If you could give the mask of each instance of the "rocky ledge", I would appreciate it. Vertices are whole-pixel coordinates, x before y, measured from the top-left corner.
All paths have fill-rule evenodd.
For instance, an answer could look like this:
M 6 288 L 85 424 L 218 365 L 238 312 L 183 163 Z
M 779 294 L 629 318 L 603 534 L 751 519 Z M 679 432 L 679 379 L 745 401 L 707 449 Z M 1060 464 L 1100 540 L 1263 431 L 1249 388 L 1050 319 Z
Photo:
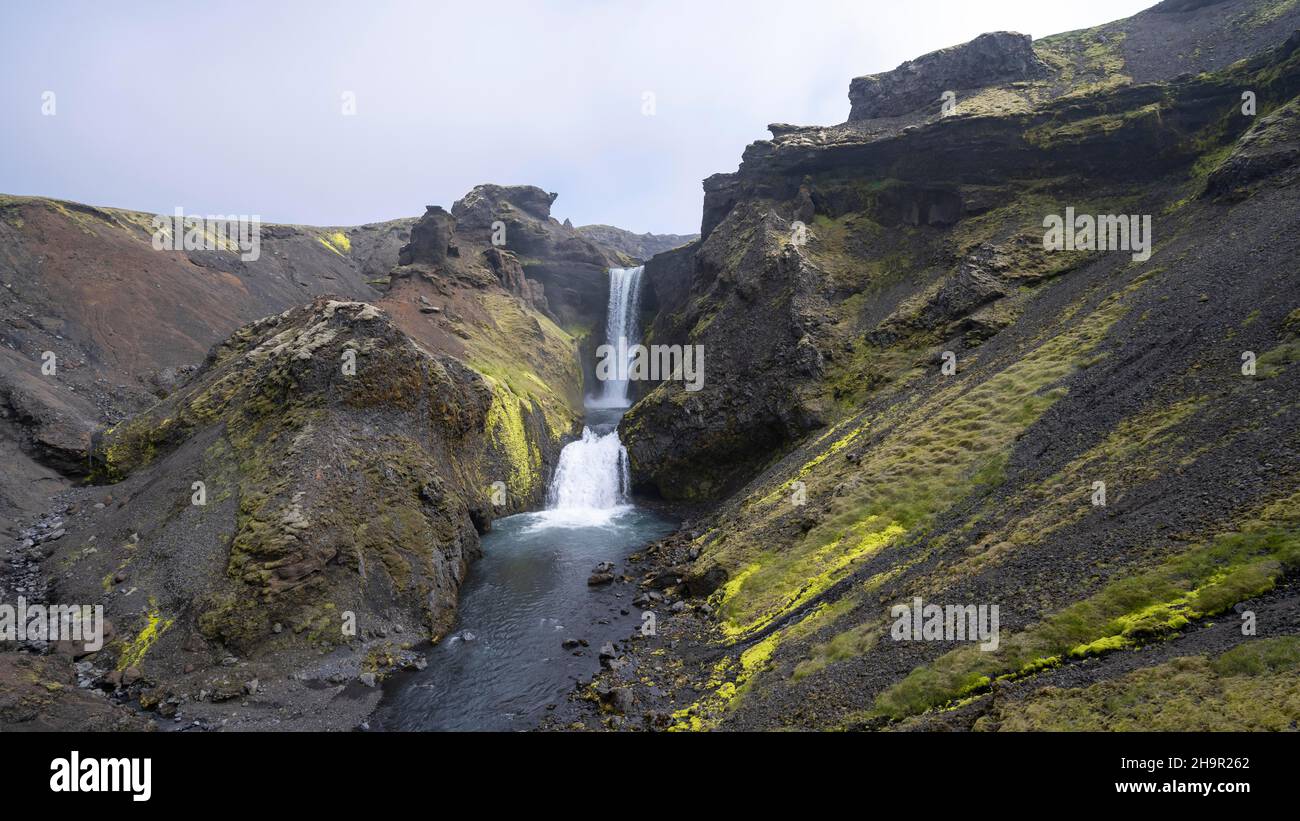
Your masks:
M 1027 81 L 1045 76 L 1050 70 L 1034 51 L 1031 36 L 1012 32 L 991 32 L 960 45 L 934 52 L 904 63 L 892 71 L 855 78 L 851 82 L 849 92 L 851 106 L 849 122 L 899 116 L 930 106 L 937 110 L 942 104 L 942 95 L 946 92 L 965 94 L 973 89 L 1019 81 Z

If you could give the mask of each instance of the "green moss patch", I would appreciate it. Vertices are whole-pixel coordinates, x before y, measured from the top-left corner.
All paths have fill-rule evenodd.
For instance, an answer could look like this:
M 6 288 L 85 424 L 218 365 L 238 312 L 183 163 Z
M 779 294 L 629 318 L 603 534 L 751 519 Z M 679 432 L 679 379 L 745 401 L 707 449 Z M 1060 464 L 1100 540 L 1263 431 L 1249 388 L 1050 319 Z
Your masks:
M 1033 668 L 1038 659 L 1063 656 L 1080 657 L 1118 650 L 1164 637 L 1186 626 L 1190 621 L 1225 611 L 1235 604 L 1270 590 L 1283 572 L 1300 567 L 1300 492 L 1268 505 L 1237 530 L 1222 533 L 1149 570 L 1115 580 L 1093 595 L 1054 614 L 1005 641 L 996 652 L 984 652 L 969 647 L 954 651 L 915 671 L 877 697 L 876 709 L 880 714 L 897 719 L 943 705 L 969 691 L 980 680 Z
M 339 256 L 345 256 L 351 252 L 351 245 L 349 237 L 343 231 L 337 231 L 317 238 L 321 244 Z
M 1300 361 L 1300 339 L 1284 343 L 1259 356 L 1257 360 L 1255 378 L 1260 379 L 1276 378 L 1290 365 Z
M 572 432 L 582 413 L 581 379 L 576 340 L 549 319 L 526 308 L 509 295 L 488 293 L 483 296 L 483 305 L 491 320 L 480 327 L 468 329 L 469 336 L 465 343 L 468 365 L 493 380 L 497 391 L 507 390 L 516 398 L 538 408 L 545 417 L 551 436 L 558 439 Z M 496 417 L 500 421 L 502 413 L 514 413 L 509 408 L 497 408 Z
M 1300 716 L 1300 637 L 1287 636 L 1268 639 L 1251 639 L 1213 660 L 1203 656 L 1182 657 L 1164 664 L 1135 671 L 1119 678 L 1076 689 L 1046 688 L 1020 701 L 1003 702 L 975 723 L 975 730 L 1031 731 L 1281 731 L 1293 729 Z

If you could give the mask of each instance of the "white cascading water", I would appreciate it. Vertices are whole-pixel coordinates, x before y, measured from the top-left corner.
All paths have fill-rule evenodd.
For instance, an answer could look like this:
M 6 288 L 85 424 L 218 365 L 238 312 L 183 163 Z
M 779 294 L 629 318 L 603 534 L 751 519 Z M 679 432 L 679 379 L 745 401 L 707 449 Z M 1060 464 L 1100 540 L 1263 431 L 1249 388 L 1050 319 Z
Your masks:
M 564 446 L 548 491 L 547 510 L 541 513 L 541 525 L 586 526 L 608 523 L 612 515 L 626 509 L 630 488 L 630 475 L 627 451 L 619 439 L 616 426 L 604 434 L 584 426 L 581 438 Z M 613 345 L 622 336 L 630 347 L 638 341 L 637 315 L 642 267 L 610 269 L 610 290 L 606 335 Z M 629 406 L 627 381 L 605 380 L 600 397 L 588 398 L 588 407 L 595 409 L 621 409 Z
M 617 346 L 623 339 L 628 353 L 628 360 L 624 365 L 630 365 L 632 348 L 639 340 L 638 319 L 639 315 L 640 281 L 645 266 L 630 268 L 610 268 L 610 293 L 607 312 L 606 331 L 606 344 Z M 631 405 L 628 395 L 628 379 L 615 377 L 602 382 L 601 396 L 588 402 L 591 406 L 601 408 L 625 408 Z
M 618 437 L 617 430 L 601 435 L 584 426 L 581 439 L 569 444 L 562 450 L 555 474 L 548 492 L 548 509 L 610 509 L 623 504 L 627 498 L 630 481 L 627 453 Z

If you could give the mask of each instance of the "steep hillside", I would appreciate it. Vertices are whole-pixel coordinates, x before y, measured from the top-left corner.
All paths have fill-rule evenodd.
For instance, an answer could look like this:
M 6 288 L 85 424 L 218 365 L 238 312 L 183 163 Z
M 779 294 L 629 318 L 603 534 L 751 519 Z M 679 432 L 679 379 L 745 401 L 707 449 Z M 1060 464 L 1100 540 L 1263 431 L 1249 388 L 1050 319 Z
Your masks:
M 153 215 L 39 198 L 0 196 L 0 317 L 4 329 L 0 347 L 0 434 L 15 464 L 14 481 L 0 481 L 0 516 L 9 537 L 16 535 L 16 523 L 40 508 L 47 493 L 30 493 L 29 475 L 43 477 L 48 487 L 58 488 L 57 472 L 76 477 L 86 473 L 86 450 L 92 430 L 146 408 L 172 388 L 201 361 L 210 347 L 240 325 L 326 293 L 369 300 L 379 295 L 372 281 L 392 268 L 414 219 L 343 229 L 264 225 L 259 259 L 244 261 L 238 251 L 160 251 L 152 248 Z M 42 372 L 45 351 L 54 353 L 55 379 Z
M 634 660 L 596 687 L 633 686 L 648 725 L 686 728 L 886 728 L 1169 727 L 1170 716 L 1113 706 L 1140 702 L 1175 674 L 1206 697 L 1193 723 L 1213 728 L 1294 726 L 1297 685 L 1293 672 L 1300 559 L 1300 280 L 1295 216 L 1300 213 L 1300 43 L 1296 3 L 1168 3 L 1123 22 L 1032 43 L 1013 35 L 982 38 L 852 86 L 853 121 L 827 130 L 773 126 L 774 139 L 749 146 L 739 172 L 708 179 L 701 241 L 653 259 L 647 269 L 661 309 L 651 332 L 655 341 L 703 344 L 707 379 L 698 394 L 664 382 L 634 407 L 621 423 L 639 485 L 667 497 L 719 500 L 719 509 L 644 554 L 644 585 L 684 601 L 652 637 L 633 636 Z M 915 599 L 943 606 L 1000 607 L 1000 646 L 986 651 L 959 637 L 893 640 L 893 607 Z M 1076 214 L 1149 216 L 1150 249 L 1051 250 L 1044 241 L 1050 217 Z M 1228 680 L 1269 697 L 1251 705 L 1223 696 Z M 940 94 L 962 75 L 955 113 L 942 113 Z M 1258 110 L 1242 110 L 1249 90 Z

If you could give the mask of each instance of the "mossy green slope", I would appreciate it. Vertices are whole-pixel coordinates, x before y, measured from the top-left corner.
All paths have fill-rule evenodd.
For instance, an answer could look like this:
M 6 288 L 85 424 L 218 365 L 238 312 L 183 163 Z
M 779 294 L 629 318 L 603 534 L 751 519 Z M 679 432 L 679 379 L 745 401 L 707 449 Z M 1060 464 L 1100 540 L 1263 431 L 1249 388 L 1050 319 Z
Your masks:
M 743 362 L 726 341 L 743 311 L 760 312 L 799 342 L 771 355 L 741 384 L 722 375 L 698 397 L 671 394 L 682 427 L 692 438 L 714 418 L 745 423 L 727 393 L 763 399 L 768 378 L 818 418 L 810 432 L 775 450 L 696 530 L 684 591 L 703 595 L 719 660 L 695 671 L 703 696 L 675 705 L 675 728 L 883 727 L 984 698 L 997 680 L 1023 682 L 1075 663 L 1195 633 L 1235 606 L 1282 607 L 1298 564 L 1298 427 L 1293 239 L 1280 215 L 1295 207 L 1297 140 L 1284 119 L 1300 89 L 1300 37 L 1273 52 L 1167 89 L 1137 88 L 1122 79 L 1040 112 L 1006 114 L 1024 128 L 1025 145 L 1052 158 L 999 186 L 868 178 L 846 162 L 793 181 L 742 168 L 738 200 L 698 249 L 691 297 L 662 331 L 688 328 L 715 361 Z M 1159 214 L 1150 260 L 1112 253 L 1043 253 L 1041 220 L 1068 204 L 1081 213 Z M 892 641 L 890 606 L 920 596 L 927 602 L 1000 606 L 1001 646 L 988 653 L 969 643 Z M 929 224 L 887 224 L 899 197 L 943 210 L 942 187 L 979 206 Z M 672 422 L 653 393 L 624 429 L 647 456 L 672 438 L 647 430 L 650 422 Z M 1139 185 L 1122 174 L 1098 176 L 1104 150 L 1133 151 L 1121 164 L 1166 145 Z M 1262 123 L 1239 116 L 1242 84 L 1260 90 Z M 790 214 L 806 208 L 814 209 L 805 245 L 790 242 Z M 1219 699 L 1196 722 L 1250 723 Z M 1087 59 L 1098 77 L 1111 72 L 1101 51 Z M 956 352 L 956 372 L 943 372 L 944 351 Z M 1242 369 L 1245 350 L 1256 353 L 1254 373 Z
M 1300 637 L 1288 636 L 1247 641 L 1213 659 L 1202 656 L 1183 657 L 1083 688 L 1045 688 L 1024 699 L 1003 702 L 973 724 L 976 731 L 1112 731 L 1201 732 L 1294 731 L 1300 715 Z

